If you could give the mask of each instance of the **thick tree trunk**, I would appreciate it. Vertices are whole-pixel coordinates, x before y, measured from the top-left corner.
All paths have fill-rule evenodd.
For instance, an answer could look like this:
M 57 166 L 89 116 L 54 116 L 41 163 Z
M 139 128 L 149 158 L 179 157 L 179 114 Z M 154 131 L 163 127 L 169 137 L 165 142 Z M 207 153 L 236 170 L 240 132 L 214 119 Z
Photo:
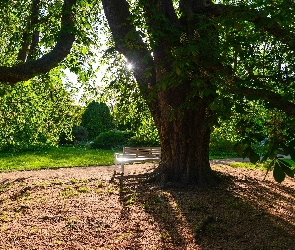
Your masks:
M 213 97 L 203 98 L 199 96 L 199 89 L 192 82 L 195 75 L 197 79 L 202 78 L 202 85 L 206 88 L 210 88 L 214 90 L 207 73 L 212 69 L 202 67 L 202 62 L 215 61 L 213 54 L 208 52 L 208 46 L 203 46 L 198 55 L 193 51 L 187 51 L 187 57 L 196 57 L 194 62 L 189 65 L 191 78 L 186 75 L 179 77 L 173 65 L 178 63 L 177 60 L 185 60 L 176 56 L 175 48 L 185 46 L 181 41 L 180 35 L 186 30 L 194 30 L 196 25 L 192 22 L 191 27 L 181 27 L 182 20 L 178 20 L 171 1 L 156 0 L 151 2 L 141 1 L 154 45 L 152 55 L 132 21 L 133 20 L 127 0 L 102 0 L 103 8 L 115 41 L 116 49 L 134 64 L 133 71 L 143 97 L 147 102 L 159 132 L 162 150 L 162 159 L 159 166 L 154 172 L 155 176 L 166 182 L 181 182 L 185 184 L 194 184 L 205 186 L 215 183 L 214 175 L 209 163 L 209 154 L 210 128 L 209 121 L 211 121 L 209 105 Z M 185 9 L 190 8 L 195 2 L 201 4 L 200 0 L 185 1 Z M 195 38 L 193 32 L 186 37 L 195 42 Z M 206 33 L 210 42 L 210 36 L 206 27 Z M 192 12 L 188 9 L 187 17 Z M 159 18 L 154 18 L 156 13 Z
M 185 97 L 185 87 L 177 87 L 179 88 L 163 91 L 160 96 L 157 106 L 157 110 L 151 109 L 153 115 L 159 132 L 162 150 L 162 158 L 159 166 L 156 172 L 161 181 L 186 184 L 196 184 L 200 186 L 206 186 L 216 184 L 216 179 L 209 162 L 209 146 L 211 129 L 209 125 L 210 117 L 210 112 L 208 106 L 208 99 L 195 98 L 193 103 L 188 104 L 183 108 L 178 105 L 182 98 L 178 97 Z

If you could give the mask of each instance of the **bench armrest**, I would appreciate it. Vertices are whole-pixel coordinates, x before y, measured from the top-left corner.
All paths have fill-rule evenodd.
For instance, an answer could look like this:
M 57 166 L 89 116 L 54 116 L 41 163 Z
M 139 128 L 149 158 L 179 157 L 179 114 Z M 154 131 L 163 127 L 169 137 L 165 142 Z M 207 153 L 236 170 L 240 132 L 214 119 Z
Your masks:
M 116 166 L 118 163 L 117 159 L 120 158 L 124 157 L 123 156 L 123 154 L 121 153 L 114 153 L 114 161 Z

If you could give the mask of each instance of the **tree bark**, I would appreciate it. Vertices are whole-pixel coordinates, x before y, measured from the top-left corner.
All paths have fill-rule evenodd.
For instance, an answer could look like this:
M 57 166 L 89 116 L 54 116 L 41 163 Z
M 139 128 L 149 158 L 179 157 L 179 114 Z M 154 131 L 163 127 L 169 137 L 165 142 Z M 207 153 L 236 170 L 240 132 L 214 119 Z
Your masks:
M 195 102 L 193 106 L 184 108 L 176 107 L 172 104 L 179 102 L 174 98 L 185 97 L 186 92 L 182 89 L 189 89 L 182 85 L 177 88 L 168 90 L 159 93 L 159 104 L 157 108 L 160 112 L 152 112 L 158 129 L 161 143 L 162 153 L 161 162 L 157 171 L 158 175 L 165 183 L 169 182 L 186 184 L 196 184 L 200 186 L 206 186 L 214 184 L 216 180 L 209 163 L 209 155 L 210 129 L 209 122 L 211 117 L 208 105 L 208 100 L 201 98 L 195 98 Z

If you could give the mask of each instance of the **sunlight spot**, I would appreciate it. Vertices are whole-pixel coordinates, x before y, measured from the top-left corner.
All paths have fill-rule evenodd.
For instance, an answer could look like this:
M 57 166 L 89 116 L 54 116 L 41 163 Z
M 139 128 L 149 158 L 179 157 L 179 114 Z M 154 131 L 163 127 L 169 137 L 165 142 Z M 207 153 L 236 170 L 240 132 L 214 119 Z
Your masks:
M 129 69 L 130 71 L 133 67 L 133 65 L 129 63 L 130 64 L 127 64 L 128 71 Z

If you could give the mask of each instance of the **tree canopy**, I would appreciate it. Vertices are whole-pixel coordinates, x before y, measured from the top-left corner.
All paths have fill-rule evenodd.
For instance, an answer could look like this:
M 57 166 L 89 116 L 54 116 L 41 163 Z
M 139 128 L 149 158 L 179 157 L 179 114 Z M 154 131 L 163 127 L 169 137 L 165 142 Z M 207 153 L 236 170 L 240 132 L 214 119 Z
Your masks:
M 141 95 L 145 99 L 159 132 L 162 150 L 162 160 L 155 175 L 169 181 L 194 182 L 200 185 L 206 185 L 214 182 L 208 159 L 208 150 L 211 130 L 222 120 L 229 119 L 234 113 L 249 118 L 243 125 L 248 129 L 240 129 L 241 139 L 237 149 L 244 157 L 249 157 L 253 163 L 260 159 L 251 144 L 265 137 L 270 147 L 264 159 L 271 158 L 276 173 L 292 175 L 289 170 L 277 163 L 276 153 L 281 149 L 283 153 L 295 156 L 293 144 L 295 104 L 294 100 L 295 66 L 294 1 L 221 1 L 217 3 L 207 0 L 138 0 L 102 0 L 102 9 L 99 1 L 74 0 L 52 1 L 33 0 L 31 1 L 8 1 L 1 4 L 1 23 L 3 30 L 0 39 L 1 56 L 0 81 L 12 85 L 19 81 L 24 81 L 48 71 L 64 61 L 72 69 L 80 68 L 81 75 L 85 78 L 91 73 L 92 67 L 82 67 L 83 62 L 88 62 L 97 42 L 98 29 L 109 30 L 112 35 L 112 40 L 109 44 L 133 65 L 132 71 Z M 250 117 L 253 105 L 266 113 L 271 112 L 282 118 L 275 121 L 271 118 L 266 123 L 280 128 L 279 132 L 257 134 Z
M 63 133 L 69 134 L 73 125 L 78 123 L 79 113 L 79 109 L 74 103 L 69 94 L 65 89 L 62 83 L 61 79 L 55 77 L 54 73 L 60 73 L 53 70 L 51 73 L 28 81 L 19 83 L 12 87 L 5 85 L 1 86 L 0 107 L 0 139 L 0 150 L 3 151 L 31 150 L 58 144 L 60 134 Z

